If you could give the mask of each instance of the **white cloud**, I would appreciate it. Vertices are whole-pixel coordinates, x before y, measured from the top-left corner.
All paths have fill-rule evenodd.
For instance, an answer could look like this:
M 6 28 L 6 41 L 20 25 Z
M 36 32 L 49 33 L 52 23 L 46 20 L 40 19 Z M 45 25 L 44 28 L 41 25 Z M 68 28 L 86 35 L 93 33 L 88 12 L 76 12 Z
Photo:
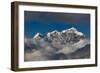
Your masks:
M 67 54 L 72 53 L 79 49 L 82 49 L 80 48 L 87 46 L 85 45 L 89 44 L 89 41 L 86 39 L 82 40 L 80 40 L 80 41 L 72 45 L 67 45 L 63 47 L 64 48 L 60 50 L 56 53 L 62 53 Z

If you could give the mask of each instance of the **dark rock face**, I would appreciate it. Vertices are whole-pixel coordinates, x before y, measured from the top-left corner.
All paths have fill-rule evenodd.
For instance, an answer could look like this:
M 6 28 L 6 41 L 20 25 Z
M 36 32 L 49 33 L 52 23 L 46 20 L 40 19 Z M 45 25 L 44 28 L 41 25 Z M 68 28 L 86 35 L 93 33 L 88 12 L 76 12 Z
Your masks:
M 69 54 L 69 58 L 72 59 L 79 59 L 90 58 L 90 45 L 86 45 L 86 46 L 81 48 L 78 50 L 77 50 L 74 52 L 73 53 Z
M 65 43 L 73 44 L 77 42 L 81 39 L 84 39 L 85 38 L 84 34 L 78 31 L 76 30 L 78 29 L 76 29 L 72 27 L 73 28 L 71 28 L 67 30 L 61 31 L 63 32 L 54 31 L 47 34 L 46 38 L 50 41 L 52 41 L 64 43 L 67 44 Z

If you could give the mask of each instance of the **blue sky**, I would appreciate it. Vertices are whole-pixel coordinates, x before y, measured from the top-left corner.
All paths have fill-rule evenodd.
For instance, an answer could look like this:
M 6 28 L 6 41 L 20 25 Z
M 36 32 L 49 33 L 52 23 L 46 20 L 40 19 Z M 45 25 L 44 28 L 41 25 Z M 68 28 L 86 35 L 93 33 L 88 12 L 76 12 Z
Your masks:
M 34 35 L 38 32 L 44 35 L 44 37 L 47 33 L 55 30 L 60 31 L 71 28 L 72 27 L 74 27 L 79 31 L 83 33 L 84 33 L 87 38 L 90 38 L 90 14 L 86 14 L 74 13 L 64 13 L 48 12 L 44 12 L 28 11 L 24 11 L 24 36 L 30 38 L 34 37 Z

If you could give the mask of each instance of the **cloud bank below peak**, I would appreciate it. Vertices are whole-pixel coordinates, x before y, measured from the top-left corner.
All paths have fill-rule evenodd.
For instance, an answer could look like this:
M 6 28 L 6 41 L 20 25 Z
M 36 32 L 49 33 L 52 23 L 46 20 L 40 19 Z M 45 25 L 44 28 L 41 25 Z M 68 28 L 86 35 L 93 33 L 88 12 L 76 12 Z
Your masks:
M 64 30 L 64 33 L 63 31 L 61 32 L 55 31 L 49 32 L 49 36 L 48 34 L 45 36 L 38 35 L 36 34 L 35 38 L 25 38 L 24 46 L 25 50 L 24 59 L 26 61 L 39 61 L 52 60 L 56 60 L 71 59 L 80 59 L 89 58 L 90 56 L 90 45 L 89 41 L 82 32 L 80 32 L 77 29 L 73 28 L 75 29 L 69 28 L 71 29 Z M 79 33 L 80 33 L 82 34 L 80 35 Z

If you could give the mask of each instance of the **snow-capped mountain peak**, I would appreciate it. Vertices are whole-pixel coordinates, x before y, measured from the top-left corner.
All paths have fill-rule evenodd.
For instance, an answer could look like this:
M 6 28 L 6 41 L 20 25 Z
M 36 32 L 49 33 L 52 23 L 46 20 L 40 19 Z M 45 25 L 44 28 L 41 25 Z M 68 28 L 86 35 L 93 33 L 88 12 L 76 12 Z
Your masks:
M 53 32 L 48 32 L 46 36 L 44 37 L 46 38 L 44 38 L 42 34 L 38 33 L 34 36 L 34 39 L 38 39 L 36 40 L 43 38 L 44 39 L 48 39 L 47 40 L 52 42 L 53 41 L 64 43 L 65 43 L 69 44 L 67 43 L 71 44 L 76 43 L 82 39 L 85 39 L 85 35 L 81 32 L 79 32 L 76 28 L 72 27 L 72 28 L 67 29 L 60 32 L 56 30 L 52 31 Z
M 47 37 L 50 37 L 52 35 L 61 35 L 59 34 L 61 33 L 56 30 L 53 31 L 48 33 L 47 32 Z
M 33 37 L 35 39 L 42 38 L 42 34 L 38 33 Z
M 78 31 L 76 28 L 73 27 L 66 30 L 63 30 L 62 33 L 74 33 L 81 36 L 85 36 L 84 35 L 83 33 Z
M 50 33 L 60 33 L 56 30 L 55 30 Z
M 68 29 L 69 30 L 77 31 L 77 29 L 73 27 Z

